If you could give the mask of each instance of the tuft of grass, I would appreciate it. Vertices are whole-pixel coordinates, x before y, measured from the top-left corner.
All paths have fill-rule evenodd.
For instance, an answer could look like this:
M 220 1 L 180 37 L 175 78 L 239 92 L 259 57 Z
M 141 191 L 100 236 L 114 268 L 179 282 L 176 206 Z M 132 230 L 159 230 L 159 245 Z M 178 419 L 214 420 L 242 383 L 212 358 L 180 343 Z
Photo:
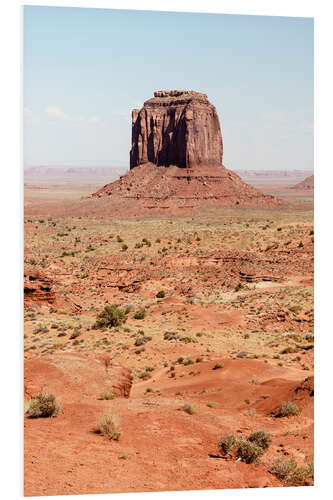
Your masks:
M 121 433 L 119 432 L 118 425 L 118 420 L 116 416 L 109 412 L 107 412 L 101 416 L 97 424 L 97 431 L 101 434 L 106 436 L 111 440 L 119 440 Z
M 280 405 L 278 417 L 288 417 L 300 414 L 301 410 L 300 409 L 296 403 L 292 401 L 287 401 L 289 402 L 284 402 Z
M 61 409 L 61 405 L 57 402 L 55 394 L 41 392 L 31 399 L 28 403 L 26 408 L 25 413 L 29 418 L 41 418 L 54 417 L 59 414 Z
M 134 314 L 134 319 L 140 320 L 145 318 L 146 312 L 145 310 L 142 310 Z
M 216 408 L 218 407 L 218 403 L 214 401 L 211 401 L 207 403 L 207 406 L 211 408 Z
M 112 391 L 108 390 L 105 390 L 101 392 L 99 396 L 99 399 L 104 400 L 110 400 L 114 399 L 118 397 L 117 394 Z
M 230 453 L 233 448 L 236 444 L 236 439 L 234 435 L 230 433 L 223 435 L 222 437 L 218 443 L 218 447 L 222 454 L 226 454 Z
M 190 415 L 192 415 L 196 413 L 195 407 L 191 404 L 186 403 L 181 407 L 181 411 L 182 410 Z

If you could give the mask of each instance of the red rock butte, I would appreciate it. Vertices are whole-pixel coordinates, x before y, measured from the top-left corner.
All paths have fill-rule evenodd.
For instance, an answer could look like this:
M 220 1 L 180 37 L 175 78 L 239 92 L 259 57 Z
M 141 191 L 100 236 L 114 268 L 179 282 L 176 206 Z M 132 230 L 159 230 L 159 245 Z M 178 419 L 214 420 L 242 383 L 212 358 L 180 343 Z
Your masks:
M 281 206 L 284 202 L 266 194 L 246 183 L 237 175 L 222 165 L 223 149 L 222 134 L 218 115 L 214 106 L 210 103 L 206 94 L 186 90 L 154 91 L 154 97 L 147 100 L 141 110 L 133 109 L 132 114 L 132 145 L 130 153 L 130 171 L 118 180 L 108 184 L 92 195 L 94 197 L 110 196 L 114 199 L 119 198 L 125 199 L 141 200 L 141 204 L 149 203 L 149 208 L 158 207 L 162 201 L 170 201 L 174 204 L 181 206 L 216 205 L 232 206 L 273 207 Z

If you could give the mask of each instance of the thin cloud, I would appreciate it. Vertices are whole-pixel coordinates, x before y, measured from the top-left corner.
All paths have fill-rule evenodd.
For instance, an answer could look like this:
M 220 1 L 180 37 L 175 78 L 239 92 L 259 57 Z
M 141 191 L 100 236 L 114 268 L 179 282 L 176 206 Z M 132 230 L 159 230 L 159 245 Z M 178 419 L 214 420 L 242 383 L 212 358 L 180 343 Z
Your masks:
M 55 118 L 68 119 L 69 117 L 65 112 L 58 107 L 56 106 L 49 106 L 46 108 L 46 112 L 50 117 Z

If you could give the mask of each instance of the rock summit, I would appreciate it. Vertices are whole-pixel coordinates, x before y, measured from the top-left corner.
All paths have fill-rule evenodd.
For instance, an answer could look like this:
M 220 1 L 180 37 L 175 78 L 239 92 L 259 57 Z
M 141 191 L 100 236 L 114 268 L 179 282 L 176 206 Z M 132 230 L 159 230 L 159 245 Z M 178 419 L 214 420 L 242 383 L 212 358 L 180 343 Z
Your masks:
M 130 168 L 149 162 L 156 165 L 185 167 L 189 168 L 198 165 L 221 165 L 223 151 L 221 130 L 218 116 L 215 108 L 209 101 L 206 94 L 193 91 L 178 90 L 160 91 L 154 92 L 154 97 L 146 101 L 141 110 L 133 109 L 132 114 L 132 148 L 130 154 Z

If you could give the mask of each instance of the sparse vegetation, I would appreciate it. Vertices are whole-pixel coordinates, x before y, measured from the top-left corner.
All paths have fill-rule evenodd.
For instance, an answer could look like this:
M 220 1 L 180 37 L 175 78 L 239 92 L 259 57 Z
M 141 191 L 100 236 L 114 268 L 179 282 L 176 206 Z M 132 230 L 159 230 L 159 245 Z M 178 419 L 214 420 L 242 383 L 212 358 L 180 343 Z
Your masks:
M 225 434 L 220 440 L 218 443 L 218 447 L 220 450 L 223 455 L 230 453 L 236 443 L 236 439 L 234 435 L 230 433 L 229 434 Z
M 263 449 L 254 442 L 252 442 L 247 439 L 242 439 L 237 442 L 237 449 L 236 456 L 246 463 L 249 464 L 249 463 L 258 462 L 264 451 Z
M 192 415 L 196 413 L 195 407 L 191 404 L 186 403 L 181 407 L 181 411 L 182 410 L 190 415 Z
M 127 316 L 123 310 L 119 308 L 114 304 L 111 305 L 107 304 L 104 308 L 98 315 L 96 321 L 92 327 L 96 329 L 108 328 L 120 326 L 127 321 Z
M 288 417 L 297 415 L 300 413 L 300 409 L 296 403 L 292 401 L 286 401 L 288 402 L 284 402 L 280 405 L 279 410 L 278 416 L 281 417 Z
M 249 437 L 249 441 L 254 443 L 261 447 L 264 450 L 268 449 L 271 443 L 272 438 L 271 437 L 266 431 L 262 430 L 256 430 L 251 433 Z
M 119 432 L 118 425 L 118 420 L 116 416 L 109 412 L 107 412 L 101 416 L 97 424 L 97 430 L 100 434 L 104 435 L 110 439 L 111 440 L 119 440 L 121 433 Z
M 45 393 L 41 392 L 32 398 L 31 399 L 28 404 L 25 413 L 27 417 L 32 418 L 40 418 L 55 417 L 60 413 L 61 407 L 60 403 L 58 403 L 54 394 L 50 393 Z
M 110 390 L 105 390 L 100 393 L 99 399 L 104 400 L 111 400 L 117 398 L 117 394 Z
M 134 314 L 134 319 L 139 320 L 144 319 L 146 314 L 146 312 L 144 309 Z

